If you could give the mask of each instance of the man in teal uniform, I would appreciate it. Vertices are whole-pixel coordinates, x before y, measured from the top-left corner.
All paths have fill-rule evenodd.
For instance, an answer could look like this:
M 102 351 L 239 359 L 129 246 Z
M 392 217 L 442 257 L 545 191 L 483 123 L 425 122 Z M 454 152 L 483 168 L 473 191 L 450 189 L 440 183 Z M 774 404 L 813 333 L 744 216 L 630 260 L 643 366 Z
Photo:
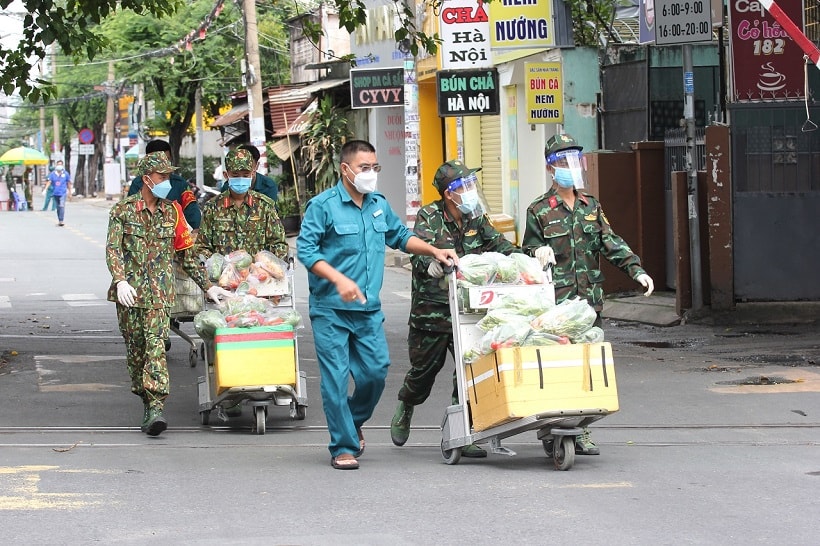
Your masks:
M 374 147 L 366 141 L 353 140 L 345 143 L 340 153 L 341 179 L 337 185 L 321 193 L 309 201 L 297 241 L 297 256 L 309 272 L 309 311 L 320 370 L 322 399 L 331 440 L 329 446 L 332 467 L 339 469 L 355 469 L 359 467 L 357 458 L 364 451 L 363 424 L 370 418 L 383 390 L 390 359 L 383 327 L 384 316 L 381 310 L 379 294 L 383 282 L 385 245 L 411 253 L 431 256 L 443 264 L 450 262 L 457 264 L 457 254 L 451 249 L 438 249 L 415 236 L 392 210 L 384 196 L 375 191 L 380 168 Z M 351 376 L 354 383 L 354 392 L 348 395 Z

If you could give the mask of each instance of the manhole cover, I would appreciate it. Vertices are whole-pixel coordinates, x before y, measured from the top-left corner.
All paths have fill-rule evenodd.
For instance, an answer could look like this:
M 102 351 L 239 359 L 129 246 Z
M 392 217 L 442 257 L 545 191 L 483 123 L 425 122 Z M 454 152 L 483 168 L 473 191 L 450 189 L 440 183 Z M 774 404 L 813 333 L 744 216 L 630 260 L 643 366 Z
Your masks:
M 649 348 L 668 348 L 675 349 L 692 347 L 696 344 L 692 341 L 680 340 L 678 341 L 627 341 L 628 344 Z
M 721 381 L 717 382 L 717 384 L 724 385 L 734 385 L 738 386 L 743 385 L 753 385 L 762 386 L 795 383 L 796 381 L 777 376 L 752 376 L 744 379 Z

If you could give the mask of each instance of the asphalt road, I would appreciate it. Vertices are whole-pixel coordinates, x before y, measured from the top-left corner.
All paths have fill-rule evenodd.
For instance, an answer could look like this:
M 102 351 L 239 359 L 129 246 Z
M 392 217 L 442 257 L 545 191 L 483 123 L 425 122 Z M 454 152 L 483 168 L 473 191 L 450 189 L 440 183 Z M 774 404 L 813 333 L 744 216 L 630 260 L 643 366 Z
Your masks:
M 391 445 L 388 428 L 407 361 L 405 341 L 410 285 L 409 273 L 401 267 L 387 268 L 383 298 L 392 363 L 384 397 L 364 431 L 368 446 L 358 471 L 341 472 L 331 469 L 310 324 L 298 333 L 301 368 L 307 372 L 308 412 L 305 421 L 291 421 L 286 408 L 272 408 L 265 435 L 253 434 L 250 412 L 228 423 L 212 417 L 212 427 L 199 425 L 196 384 L 204 366 L 188 367 L 188 346 L 175 336 L 169 355 L 173 390 L 167 406 L 170 429 L 155 439 L 140 433 L 141 402 L 129 393 L 122 340 L 117 329 L 114 305 L 104 300 L 109 278 L 103 258 L 108 203 L 102 199 L 69 202 L 65 227 L 57 227 L 54 212 L 0 212 L 0 230 L 5 250 L 0 257 L 0 524 L 3 542 L 31 544 L 123 543 L 357 545 L 609 543 L 614 544 L 817 544 L 820 482 L 820 340 L 815 326 L 739 327 L 689 325 L 667 328 L 608 321 L 604 328 L 614 348 L 621 411 L 593 424 L 593 436 L 603 450 L 599 457 L 578 457 L 570 472 L 554 471 L 534 433 L 519 434 L 502 442 L 518 454 L 444 465 L 440 450 L 440 425 L 452 382 L 444 371 L 430 400 L 416 410 L 412 435 L 404 448 Z M 297 267 L 297 308 L 307 318 L 305 269 Z

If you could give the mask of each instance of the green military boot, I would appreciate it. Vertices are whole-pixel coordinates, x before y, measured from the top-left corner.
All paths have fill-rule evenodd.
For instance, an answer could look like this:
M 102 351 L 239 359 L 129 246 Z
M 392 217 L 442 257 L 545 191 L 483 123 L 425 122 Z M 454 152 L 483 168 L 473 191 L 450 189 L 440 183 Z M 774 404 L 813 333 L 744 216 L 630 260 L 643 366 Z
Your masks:
M 390 429 L 392 442 L 397 446 L 403 446 L 409 438 L 411 421 L 413 413 L 414 407 L 400 400 L 392 420 Z
M 589 429 L 584 426 L 582 435 L 576 436 L 575 439 L 575 453 L 583 455 L 600 455 L 600 450 L 596 444 L 591 441 Z
M 155 403 L 150 406 L 148 413 L 148 418 L 144 427 L 144 432 L 150 436 L 157 436 L 167 429 L 167 421 L 163 414 L 163 403 Z
M 144 402 L 144 409 L 143 418 L 141 426 L 141 431 L 146 433 L 146 429 L 149 418 L 150 412 L 150 408 L 148 402 Z
M 487 451 L 480 447 L 474 444 L 469 444 L 471 445 L 463 446 L 461 454 L 462 456 L 468 458 L 487 458 Z

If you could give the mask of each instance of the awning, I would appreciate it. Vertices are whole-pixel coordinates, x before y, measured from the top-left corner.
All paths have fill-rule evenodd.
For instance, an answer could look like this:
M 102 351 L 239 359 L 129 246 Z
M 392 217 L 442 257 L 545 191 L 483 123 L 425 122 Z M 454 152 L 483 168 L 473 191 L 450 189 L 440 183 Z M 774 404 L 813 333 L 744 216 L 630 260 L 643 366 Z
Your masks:
M 290 158 L 291 154 L 296 152 L 300 145 L 298 136 L 289 136 L 289 137 L 278 140 L 271 144 L 271 149 L 280 160 L 286 161 Z
M 246 103 L 235 105 L 232 109 L 218 117 L 209 125 L 212 127 L 220 127 L 233 124 L 240 120 L 248 116 L 248 104 Z
M 317 101 L 315 98 L 305 109 L 292 119 L 290 118 L 288 127 L 275 131 L 273 135 L 275 137 L 283 137 L 287 135 L 299 135 L 303 132 L 307 125 L 313 112 L 317 109 Z

